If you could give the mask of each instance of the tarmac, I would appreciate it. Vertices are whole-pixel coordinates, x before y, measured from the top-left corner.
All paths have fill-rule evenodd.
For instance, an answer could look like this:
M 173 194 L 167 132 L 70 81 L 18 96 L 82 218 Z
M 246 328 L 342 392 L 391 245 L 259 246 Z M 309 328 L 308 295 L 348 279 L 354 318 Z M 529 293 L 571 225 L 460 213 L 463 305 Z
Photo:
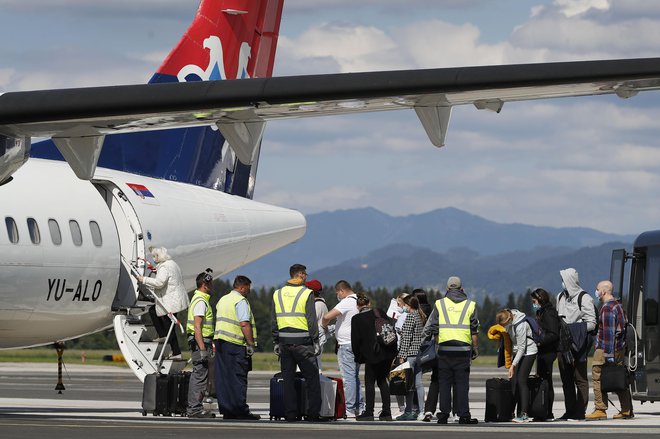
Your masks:
M 262 419 L 258 421 L 224 421 L 221 416 L 206 420 L 195 420 L 182 417 L 143 416 L 141 405 L 142 385 L 127 368 L 104 366 L 67 366 L 63 382 L 65 388 L 60 395 L 55 389 L 57 378 L 57 364 L 0 363 L 0 438 L 51 438 L 90 437 L 94 439 L 117 438 L 128 439 L 156 435 L 160 437 L 184 437 L 191 434 L 197 437 L 219 434 L 239 435 L 243 438 L 289 438 L 293 437 L 336 438 L 341 435 L 352 438 L 400 438 L 413 434 L 417 437 L 434 437 L 489 438 L 510 438 L 512 434 L 535 438 L 554 437 L 558 435 L 612 435 L 657 436 L 660 432 L 660 404 L 634 402 L 635 418 L 629 420 L 532 422 L 525 424 L 483 422 L 485 409 L 485 380 L 491 377 L 504 377 L 502 370 L 488 367 L 472 367 L 470 386 L 470 404 L 472 415 L 481 421 L 475 425 L 425 423 L 421 421 L 359 422 L 350 419 L 320 423 L 269 421 L 269 381 L 274 372 L 251 372 L 249 376 L 248 402 L 253 413 L 261 414 Z M 554 414 L 559 416 L 564 413 L 563 398 L 558 375 L 556 376 Z M 610 419 L 617 411 L 611 406 L 608 412 Z M 327 376 L 338 376 L 337 371 L 325 371 Z M 396 416 L 396 401 L 392 398 L 393 411 Z M 618 406 L 617 397 L 613 397 L 614 404 Z

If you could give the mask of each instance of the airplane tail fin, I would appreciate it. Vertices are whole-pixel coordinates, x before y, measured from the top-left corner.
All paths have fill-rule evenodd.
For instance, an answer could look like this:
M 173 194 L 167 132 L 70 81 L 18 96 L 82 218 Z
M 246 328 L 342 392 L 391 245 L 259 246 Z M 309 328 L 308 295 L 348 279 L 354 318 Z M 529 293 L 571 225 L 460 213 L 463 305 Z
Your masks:
M 149 82 L 154 83 L 233 79 L 271 76 L 279 31 L 283 0 L 201 0 L 198 10 L 191 25 Z M 251 164 L 242 163 L 216 127 L 198 127 L 106 136 L 98 166 L 147 176 L 199 185 L 250 198 L 253 194 L 259 150 L 254 155 Z M 63 159 L 52 142 L 48 140 L 32 146 L 32 157 Z

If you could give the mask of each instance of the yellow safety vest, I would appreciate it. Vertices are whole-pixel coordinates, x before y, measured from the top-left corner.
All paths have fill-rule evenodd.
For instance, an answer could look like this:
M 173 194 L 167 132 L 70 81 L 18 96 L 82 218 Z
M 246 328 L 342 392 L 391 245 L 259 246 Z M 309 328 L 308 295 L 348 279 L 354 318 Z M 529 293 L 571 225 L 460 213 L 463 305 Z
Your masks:
M 470 300 L 466 300 L 460 303 L 456 303 L 445 297 L 436 301 L 436 306 L 438 313 L 439 323 L 439 329 L 437 339 L 439 350 L 462 351 L 460 350 L 470 351 L 472 341 L 470 325 L 470 319 L 474 312 L 477 303 Z M 468 346 L 439 346 L 443 343 L 449 341 L 458 341 L 466 344 Z
M 279 337 L 279 342 L 286 344 L 311 344 L 312 342 L 309 332 L 309 328 L 306 313 L 306 305 L 312 291 L 305 286 L 291 285 L 287 285 L 274 292 L 273 298 Z
M 250 322 L 255 346 L 257 342 L 257 332 L 253 314 L 249 303 L 246 298 L 236 291 L 232 290 L 231 292 L 223 296 L 218 302 L 216 308 L 216 319 L 214 339 L 222 340 L 236 344 L 246 346 L 247 342 L 241 328 L 241 323 L 238 319 L 236 312 L 236 305 L 243 300 L 247 301 L 250 318 Z
M 194 336 L 194 316 L 193 314 L 195 305 L 201 301 L 205 302 L 206 306 L 206 310 L 204 318 L 202 322 L 202 338 L 211 338 L 213 335 L 213 311 L 209 303 L 210 295 L 201 291 L 196 290 L 192 298 L 188 309 L 187 328 L 187 333 Z

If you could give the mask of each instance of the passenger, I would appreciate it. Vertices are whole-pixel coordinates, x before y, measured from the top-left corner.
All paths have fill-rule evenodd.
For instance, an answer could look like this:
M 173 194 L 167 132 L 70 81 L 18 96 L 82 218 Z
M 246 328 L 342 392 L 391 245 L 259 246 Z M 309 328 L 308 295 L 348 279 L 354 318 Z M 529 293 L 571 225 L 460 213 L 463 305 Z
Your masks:
M 335 289 L 339 303 L 322 318 L 323 329 L 327 329 L 330 322 L 336 319 L 335 330 L 335 335 L 338 345 L 337 358 L 344 385 L 347 417 L 353 418 L 364 411 L 364 403 L 361 397 L 359 373 L 360 365 L 356 362 L 351 343 L 351 319 L 358 313 L 357 302 L 357 295 L 353 292 L 349 283 L 343 279 L 335 284 Z
M 438 344 L 438 359 L 439 407 L 438 424 L 447 424 L 452 410 L 452 386 L 455 393 L 454 411 L 459 415 L 459 424 L 474 424 L 478 423 L 477 419 L 471 417 L 469 406 L 469 384 L 470 362 L 478 356 L 478 334 L 479 324 L 475 302 L 468 299 L 463 289 L 460 278 L 453 276 L 448 279 L 447 286 L 447 292 L 444 298 L 437 300 L 424 329 L 424 335 L 428 337 L 436 336 Z
M 512 390 L 517 402 L 517 410 L 518 416 L 512 420 L 517 423 L 525 423 L 530 421 L 527 414 L 530 402 L 530 394 L 528 384 L 528 378 L 537 355 L 538 349 L 533 339 L 533 333 L 530 324 L 524 321 L 527 315 L 515 309 L 505 309 L 497 313 L 496 318 L 496 322 L 506 328 L 509 335 L 512 341 L 514 356 L 511 366 L 508 372 L 508 376 L 512 381 Z
M 413 409 L 413 401 L 416 391 L 417 399 L 417 407 L 424 407 L 424 386 L 422 380 L 422 372 L 421 368 L 415 367 L 416 363 L 415 360 L 419 350 L 423 336 L 423 332 L 427 317 L 421 309 L 417 297 L 410 295 L 403 299 L 404 305 L 403 309 L 407 316 L 401 332 L 401 344 L 397 356 L 398 364 L 408 361 L 413 367 L 413 371 L 415 378 L 415 387 L 411 388 L 406 397 L 406 404 L 404 413 L 400 415 L 395 419 L 398 421 L 404 421 L 417 420 L 419 413 Z
M 586 420 L 594 420 L 607 419 L 608 397 L 601 390 L 601 375 L 603 367 L 607 364 L 615 364 L 620 366 L 624 364 L 624 355 L 626 347 L 626 319 L 622 305 L 613 297 L 613 285 L 608 279 L 598 283 L 595 295 L 602 304 L 600 311 L 596 348 L 593 359 L 592 370 L 592 376 L 594 392 L 595 408 L 593 412 L 586 416 Z M 634 417 L 630 391 L 630 387 L 626 387 L 626 389 L 617 393 L 621 406 L 621 411 L 614 415 L 613 419 L 630 419 Z
M 394 300 L 394 306 L 391 302 L 388 311 L 388 315 L 392 317 L 396 320 L 395 325 L 395 330 L 397 334 L 397 352 L 401 342 L 401 332 L 407 316 L 407 313 L 403 312 L 403 308 L 404 304 L 403 300 L 410 294 L 406 292 L 401 292 Z M 398 416 L 405 412 L 405 395 L 396 395 L 396 398 L 399 412 Z
M 328 312 L 328 309 L 325 300 L 321 295 L 323 286 L 318 280 L 314 279 L 305 283 L 307 288 L 311 289 L 314 295 L 315 307 L 319 332 L 320 355 L 316 356 L 319 370 L 320 372 L 322 369 L 322 357 L 324 346 L 327 340 L 327 336 L 326 331 L 323 330 L 322 321 L 323 316 Z
M 558 313 L 550 300 L 548 292 L 543 289 L 539 288 L 531 292 L 532 306 L 535 310 L 536 318 L 543 331 L 543 338 L 538 346 L 537 367 L 537 374 L 543 380 L 548 381 L 549 399 L 548 413 L 544 419 L 539 419 L 535 418 L 535 420 L 553 420 L 554 416 L 552 409 L 554 401 L 554 391 L 552 378 L 553 368 L 553 364 L 557 356 L 559 340 L 560 325 Z
M 286 285 L 274 292 L 272 306 L 272 330 L 274 346 L 274 352 L 279 356 L 283 381 L 285 419 L 288 423 L 298 421 L 298 400 L 295 385 L 296 367 L 299 367 L 305 379 L 307 391 L 307 421 L 316 422 L 323 420 L 319 415 L 321 407 L 321 393 L 318 367 L 316 358 L 320 353 L 319 334 L 313 292 L 304 285 L 307 275 L 305 265 L 295 264 L 289 270 L 291 278 L 287 281 Z
M 382 410 L 377 418 L 382 421 L 392 421 L 389 387 L 387 379 L 391 364 L 397 353 L 396 344 L 385 346 L 377 341 L 375 324 L 376 320 L 375 312 L 384 318 L 387 316 L 386 312 L 380 309 L 374 312 L 370 306 L 370 300 L 362 293 L 357 293 L 357 306 L 360 312 L 353 317 L 351 325 L 351 346 L 357 362 L 365 364 L 365 397 L 366 403 L 365 410 L 359 415 L 355 417 L 357 421 L 374 421 L 375 393 L 375 383 L 379 387 L 382 404 Z
M 582 294 L 583 290 L 580 285 L 577 271 L 573 268 L 568 268 L 560 271 L 562 282 L 562 289 L 557 298 L 557 307 L 558 315 L 568 323 L 574 340 L 578 347 L 577 352 L 573 352 L 575 360 L 572 364 L 567 363 L 560 354 L 558 363 L 563 387 L 564 399 L 566 411 L 558 420 L 584 420 L 589 398 L 589 386 L 587 374 L 587 356 L 594 341 L 591 335 L 596 328 L 597 318 L 594 303 L 591 295 L 586 293 Z
M 189 384 L 188 397 L 187 416 L 193 418 L 209 418 L 214 416 L 211 412 L 203 409 L 203 402 L 207 387 L 209 359 L 213 334 L 213 311 L 209 302 L 213 279 L 209 272 L 199 273 L 196 279 L 197 289 L 192 298 L 188 313 L 187 326 L 188 341 L 191 351 L 191 357 L 193 368 Z
M 159 298 L 163 306 L 157 302 L 155 306 L 149 307 L 149 313 L 156 331 L 160 339 L 157 341 L 165 341 L 172 323 L 169 315 L 173 315 L 188 308 L 190 302 L 184 285 L 180 268 L 172 259 L 164 247 L 156 247 L 151 250 L 152 257 L 156 264 L 156 278 L 137 276 L 138 282 L 152 289 Z M 181 352 L 174 328 L 173 327 L 168 340 L 171 350 L 170 359 L 181 359 Z
M 250 304 L 247 298 L 251 290 L 251 280 L 245 276 L 238 275 L 233 282 L 233 290 L 221 297 L 216 306 L 216 319 L 214 341 L 216 349 L 215 375 L 216 381 L 216 391 L 218 402 L 218 409 L 225 419 L 260 420 L 260 415 L 251 413 L 247 400 L 248 373 L 251 369 L 251 359 L 257 343 L 257 330 Z
M 438 375 L 437 362 L 431 368 L 431 375 L 429 387 L 424 406 L 424 415 L 422 419 L 425 422 L 430 422 L 433 418 L 437 406 L 438 392 Z M 426 316 L 430 316 L 433 308 L 428 302 L 427 293 L 422 289 L 416 289 L 411 293 L 419 300 L 420 308 Z

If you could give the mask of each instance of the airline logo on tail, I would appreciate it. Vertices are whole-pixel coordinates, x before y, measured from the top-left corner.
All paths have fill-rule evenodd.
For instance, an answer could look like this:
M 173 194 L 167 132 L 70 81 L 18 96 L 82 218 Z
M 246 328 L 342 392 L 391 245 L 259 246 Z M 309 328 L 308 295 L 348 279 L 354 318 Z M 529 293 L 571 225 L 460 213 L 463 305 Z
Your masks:
M 228 79 L 225 68 L 223 47 L 220 38 L 216 36 L 210 36 L 203 41 L 203 47 L 209 51 L 209 64 L 205 69 L 195 64 L 190 64 L 183 67 L 177 74 L 177 78 L 179 82 L 195 81 L 219 80 Z M 239 50 L 237 71 L 234 78 L 239 79 L 250 78 L 247 68 L 251 52 L 251 47 L 247 42 L 243 42 Z

